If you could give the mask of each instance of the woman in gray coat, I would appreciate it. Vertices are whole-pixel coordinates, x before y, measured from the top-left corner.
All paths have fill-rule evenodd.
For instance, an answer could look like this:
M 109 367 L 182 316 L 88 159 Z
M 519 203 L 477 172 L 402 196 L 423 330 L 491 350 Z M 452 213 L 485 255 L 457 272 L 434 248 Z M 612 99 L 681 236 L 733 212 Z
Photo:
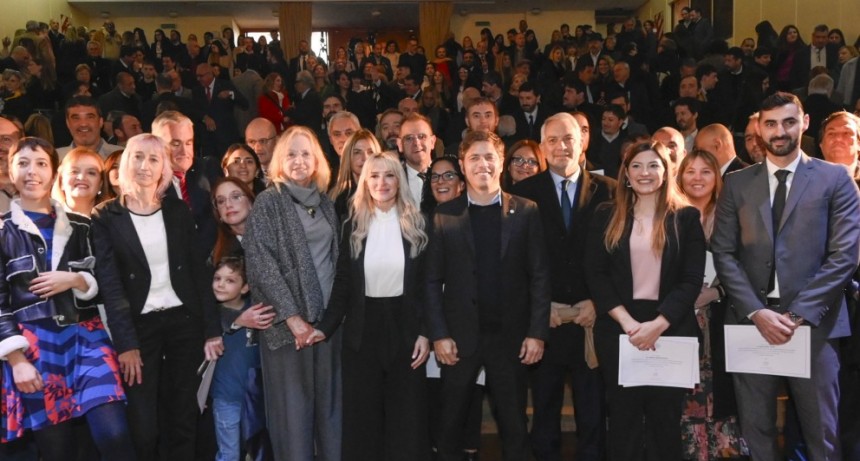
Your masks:
M 268 424 L 276 459 L 296 461 L 341 461 L 341 341 L 338 334 L 313 348 L 301 348 L 313 332 L 315 323 L 320 320 L 330 297 L 338 254 L 337 217 L 332 203 L 325 193 L 331 172 L 314 132 L 302 126 L 294 126 L 285 132 L 276 144 L 269 172 L 272 185 L 258 196 L 248 222 L 244 241 L 248 278 L 254 301 L 274 306 L 276 314 L 273 326 L 263 331 L 261 353 Z

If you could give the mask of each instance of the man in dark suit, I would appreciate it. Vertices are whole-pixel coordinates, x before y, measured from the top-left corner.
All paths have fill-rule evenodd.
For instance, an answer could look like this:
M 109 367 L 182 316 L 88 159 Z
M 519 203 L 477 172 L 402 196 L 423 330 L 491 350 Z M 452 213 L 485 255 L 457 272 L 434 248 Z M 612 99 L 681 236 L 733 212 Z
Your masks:
M 140 121 L 144 132 L 150 132 L 152 123 L 156 116 L 163 110 L 174 110 L 180 112 L 191 120 L 202 120 L 202 115 L 196 111 L 190 99 L 177 96 L 172 90 L 173 80 L 170 75 L 162 74 L 158 74 L 155 79 L 156 87 L 156 94 L 149 100 L 142 104 Z
M 461 436 L 475 381 L 481 368 L 485 369 L 487 387 L 495 407 L 505 460 L 525 460 L 528 456 L 526 409 L 526 366 L 540 361 L 549 329 L 550 279 L 538 208 L 533 202 L 502 192 L 499 185 L 505 147 L 501 139 L 493 133 L 474 131 L 467 134 L 460 148 L 460 162 L 466 178 L 467 192 L 458 198 L 437 207 L 427 255 L 426 321 L 437 359 L 442 366 L 440 425 L 438 429 L 439 461 L 460 460 L 463 455 Z
M 387 57 L 383 56 L 385 49 L 385 42 L 379 40 L 373 47 L 373 54 L 362 59 L 359 68 L 364 69 L 366 64 L 370 63 L 375 66 L 382 65 L 385 69 L 385 74 L 388 80 L 391 81 L 393 77 L 393 69 L 391 61 Z
M 319 94 L 314 88 L 314 80 L 312 74 L 308 71 L 302 71 L 297 74 L 295 84 L 296 94 L 293 105 L 285 112 L 285 116 L 289 118 L 292 123 L 310 128 L 316 132 L 321 127 L 322 121 L 322 101 Z
M 812 68 L 822 66 L 826 68 L 833 77 L 838 64 L 838 47 L 829 43 L 828 38 L 829 27 L 823 24 L 819 24 L 814 28 L 810 44 L 798 50 L 795 55 L 795 59 L 790 72 L 790 81 L 792 90 L 806 87 L 810 78 L 810 72 Z
M 205 156 L 220 158 L 226 150 L 229 145 L 240 140 L 240 136 L 234 115 L 234 110 L 236 106 L 243 109 L 249 109 L 249 102 L 228 79 L 215 79 L 211 66 L 205 62 L 197 65 L 196 76 L 200 85 L 192 90 L 192 100 L 195 107 L 203 114 L 203 121 L 207 135 L 203 137 L 202 149 Z
M 512 115 L 516 124 L 516 131 L 511 140 L 516 141 L 527 139 L 540 143 L 540 133 L 541 127 L 549 114 L 542 103 L 539 91 L 531 82 L 525 82 L 520 86 L 519 93 L 519 104 L 520 110 L 514 111 Z
M 544 241 L 548 251 L 552 288 L 552 306 L 550 318 L 550 331 L 544 358 L 534 369 L 532 377 L 532 394 L 534 409 L 531 439 L 534 456 L 538 460 L 561 460 L 561 435 L 560 424 L 566 373 L 570 373 L 577 429 L 576 460 L 602 460 L 604 436 L 604 389 L 599 369 L 590 367 L 586 360 L 586 329 L 591 329 L 595 319 L 595 310 L 585 279 L 584 255 L 586 237 L 591 219 L 598 205 L 610 199 L 616 182 L 604 176 L 591 174 L 579 165 L 582 158 L 582 137 L 579 125 L 573 115 L 558 112 L 543 123 L 541 148 L 547 158 L 548 170 L 515 184 L 513 193 L 537 202 L 543 223 Z M 568 317 L 570 312 L 576 312 L 576 317 Z
M 116 77 L 116 85 L 114 89 L 102 95 L 98 100 L 101 112 L 105 114 L 115 110 L 118 110 L 137 117 L 141 117 L 141 103 L 139 95 L 135 91 L 136 80 L 131 74 L 124 72 L 120 72 Z
M 809 125 L 798 97 L 788 93 L 777 93 L 763 100 L 758 127 L 766 152 L 765 161 L 728 176 L 717 206 L 714 232 L 711 241 L 716 270 L 727 295 L 729 305 L 725 324 L 754 324 L 767 343 L 777 345 L 789 342 L 798 326 L 811 326 L 811 378 L 786 378 L 761 374 L 735 373 L 734 378 L 741 426 L 753 459 L 774 460 L 778 458 L 776 420 L 776 399 L 778 390 L 785 382 L 795 403 L 809 456 L 813 460 L 841 459 L 837 410 L 839 397 L 837 339 L 851 334 L 843 289 L 854 274 L 860 260 L 860 192 L 845 168 L 808 157 L 800 148 L 800 135 Z
M 720 175 L 724 180 L 729 173 L 745 168 L 749 165 L 739 158 L 736 154 L 732 133 L 722 124 L 717 123 L 706 126 L 699 130 L 695 138 L 694 145 L 696 149 L 706 150 L 715 156 L 720 166 Z
M 288 81 L 293 81 L 298 73 L 305 70 L 312 71 L 309 67 L 308 62 L 308 58 L 311 54 L 310 46 L 307 40 L 300 40 L 298 44 L 299 50 L 299 54 L 289 60 L 289 70 L 290 74 L 288 77 Z
M 201 254 L 209 255 L 214 246 L 216 234 L 216 225 L 211 207 L 211 184 L 217 175 L 216 170 L 204 171 L 204 158 L 194 158 L 194 130 L 192 121 L 181 113 L 174 111 L 166 111 L 159 115 L 152 124 L 152 133 L 165 141 L 171 154 L 171 162 L 174 176 L 171 186 L 167 189 L 166 194 L 181 199 L 191 209 L 197 231 L 197 241 Z

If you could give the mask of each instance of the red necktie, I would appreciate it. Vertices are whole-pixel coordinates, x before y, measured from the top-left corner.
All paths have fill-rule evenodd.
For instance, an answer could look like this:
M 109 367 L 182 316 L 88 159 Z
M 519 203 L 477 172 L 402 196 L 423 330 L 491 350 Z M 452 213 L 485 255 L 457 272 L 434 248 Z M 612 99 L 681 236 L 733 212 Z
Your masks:
M 207 101 L 211 103 L 212 96 L 211 94 L 211 90 L 209 86 L 207 86 L 205 87 L 206 93 Z
M 178 172 L 174 172 L 174 176 L 179 179 L 180 190 L 182 197 L 183 201 L 191 208 L 190 196 L 187 189 L 186 176 L 184 173 Z

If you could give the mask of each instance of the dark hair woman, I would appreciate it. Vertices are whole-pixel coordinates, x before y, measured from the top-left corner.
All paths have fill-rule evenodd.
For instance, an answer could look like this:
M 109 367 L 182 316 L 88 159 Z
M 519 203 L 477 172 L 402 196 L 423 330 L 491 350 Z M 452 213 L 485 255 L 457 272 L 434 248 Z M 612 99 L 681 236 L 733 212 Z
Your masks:
M 667 148 L 658 142 L 651 144 L 646 142 L 632 145 L 624 155 L 613 202 L 594 216 L 586 247 L 587 281 L 598 315 L 594 328 L 595 346 L 605 380 L 609 413 L 608 460 L 637 460 L 644 456 L 650 459 L 677 459 L 681 450 L 681 419 L 685 389 L 655 386 L 623 387 L 618 384 L 619 356 L 619 335 L 628 335 L 624 340 L 640 351 L 654 350 L 661 336 L 696 336 L 696 322 L 693 305 L 701 289 L 705 263 L 705 242 L 698 211 L 688 204 L 669 175 L 670 161 Z
M 3 358 L 2 424 L 4 441 L 18 439 L 27 429 L 32 431 L 42 459 L 47 461 L 64 460 L 76 451 L 73 418 L 84 417 L 95 442 L 104 459 L 134 459 L 117 357 L 94 302 L 100 289 L 92 272 L 96 262 L 91 253 L 90 222 L 86 217 L 65 212 L 64 207 L 50 198 L 51 185 L 58 169 L 58 158 L 53 146 L 38 138 L 22 138 L 9 153 L 10 175 L 21 196 L 12 201 L 0 232 L 0 261 L 5 271 L 0 280 L 0 354 Z

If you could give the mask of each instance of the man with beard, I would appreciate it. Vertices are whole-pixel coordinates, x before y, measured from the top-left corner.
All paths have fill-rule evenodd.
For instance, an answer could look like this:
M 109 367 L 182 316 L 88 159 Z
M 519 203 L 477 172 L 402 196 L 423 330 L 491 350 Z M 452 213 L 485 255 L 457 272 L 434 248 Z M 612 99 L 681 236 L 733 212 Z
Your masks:
M 388 151 L 399 151 L 398 142 L 401 129 L 401 124 L 404 118 L 403 113 L 396 109 L 389 109 L 381 114 L 377 125 L 376 136 L 382 148 Z
M 16 124 L 5 118 L 0 118 L 0 214 L 4 214 L 9 210 L 9 206 L 12 199 L 17 196 L 17 190 L 8 173 L 8 159 L 9 149 L 19 141 L 22 132 Z
M 685 150 L 689 152 L 693 150 L 695 140 L 698 133 L 697 123 L 700 110 L 700 102 L 692 98 L 683 97 L 674 102 L 673 109 L 677 127 L 684 137 Z
M 779 458 L 776 423 L 776 399 L 779 388 L 787 387 L 795 403 L 808 454 L 812 460 L 842 459 L 838 435 L 839 365 L 836 339 L 852 334 L 843 290 L 854 273 L 860 260 L 860 192 L 844 167 L 808 157 L 800 148 L 801 133 L 809 126 L 799 99 L 793 94 L 779 92 L 765 99 L 761 105 L 758 127 L 765 146 L 765 161 L 728 176 L 718 202 L 711 245 L 717 272 L 729 304 L 725 321 L 727 325 L 752 323 L 765 341 L 773 346 L 788 343 L 799 326 L 810 325 L 811 378 L 782 377 L 765 374 L 734 373 L 734 382 L 738 403 L 740 425 L 752 459 L 774 460 Z
M 66 123 L 73 140 L 70 146 L 57 148 L 57 152 L 60 160 L 72 149 L 76 147 L 86 147 L 100 154 L 103 158 L 107 158 L 110 154 L 118 150 L 123 150 L 122 146 L 108 144 L 100 135 L 104 120 L 95 100 L 89 97 L 77 96 L 69 99 L 65 107 Z

